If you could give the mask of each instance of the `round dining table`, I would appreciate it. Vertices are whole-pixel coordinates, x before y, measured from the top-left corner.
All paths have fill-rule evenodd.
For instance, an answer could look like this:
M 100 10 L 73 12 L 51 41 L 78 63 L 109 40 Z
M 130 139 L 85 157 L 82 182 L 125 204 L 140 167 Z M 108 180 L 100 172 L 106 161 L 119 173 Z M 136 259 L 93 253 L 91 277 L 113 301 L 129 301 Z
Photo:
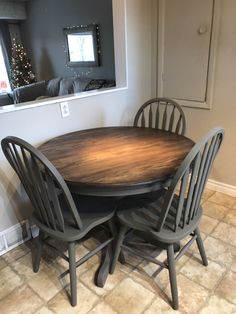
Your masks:
M 81 194 L 99 196 L 122 196 L 139 194 L 148 192 L 159 189 L 175 172 L 184 158 L 195 143 L 186 137 L 171 132 L 158 130 L 151 128 L 129 127 L 104 127 L 78 131 L 62 135 L 51 139 L 43 144 L 39 147 L 40 151 L 51 161 L 61 174 L 69 186 L 71 191 Z
M 129 127 L 104 127 L 102 128 L 86 129 L 62 135 L 51 139 L 40 146 L 39 149 L 53 164 L 62 175 L 72 192 L 84 195 L 97 196 L 120 197 L 145 193 L 157 190 L 168 184 L 169 179 L 171 178 L 187 154 L 193 146 L 194 142 L 186 137 L 171 132 L 158 130 L 151 128 Z M 103 261 L 97 274 L 96 283 L 98 286 L 103 287 L 109 272 L 110 260 L 112 252 L 107 250 Z

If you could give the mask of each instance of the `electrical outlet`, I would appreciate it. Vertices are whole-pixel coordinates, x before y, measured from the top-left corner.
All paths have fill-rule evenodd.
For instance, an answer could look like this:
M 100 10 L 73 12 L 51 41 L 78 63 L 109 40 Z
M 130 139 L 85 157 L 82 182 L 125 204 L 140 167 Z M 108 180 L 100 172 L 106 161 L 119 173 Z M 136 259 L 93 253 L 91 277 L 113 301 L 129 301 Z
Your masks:
M 67 117 L 70 115 L 68 102 L 64 102 L 60 103 L 60 105 L 62 118 Z

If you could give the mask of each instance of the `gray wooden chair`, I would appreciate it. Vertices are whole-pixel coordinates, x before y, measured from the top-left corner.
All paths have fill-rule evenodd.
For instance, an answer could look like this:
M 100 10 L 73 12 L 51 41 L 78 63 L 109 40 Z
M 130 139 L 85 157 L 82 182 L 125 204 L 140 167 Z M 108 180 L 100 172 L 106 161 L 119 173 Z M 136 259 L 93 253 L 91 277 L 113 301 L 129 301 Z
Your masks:
M 122 200 L 117 211 L 117 216 L 120 223 L 120 228 L 110 272 L 113 273 L 121 248 L 133 254 L 140 256 L 148 261 L 159 265 L 163 268 L 167 268 L 169 272 L 170 281 L 173 305 L 173 309 L 178 309 L 178 295 L 175 266 L 176 261 L 184 254 L 195 240 L 196 240 L 203 263 L 206 267 L 208 263 L 200 233 L 198 226 L 201 219 L 203 209 L 200 203 L 202 194 L 215 157 L 221 145 L 224 133 L 223 129 L 219 128 L 214 128 L 204 138 L 193 147 L 180 166 L 175 175 L 168 190 L 163 190 L 162 196 L 155 200 L 148 198 L 144 198 L 128 197 Z M 164 263 L 157 260 L 151 256 L 145 254 L 139 250 L 135 249 L 125 241 L 125 237 L 131 230 L 143 234 L 143 238 L 160 243 L 161 247 L 167 250 L 167 259 Z M 180 250 L 175 257 L 174 248 L 174 244 L 188 236 L 192 238 Z
M 165 98 L 154 98 L 149 100 L 142 105 L 137 112 L 135 116 L 134 122 L 134 126 L 146 127 L 153 128 L 170 131 L 179 134 L 184 135 L 186 130 L 186 121 L 184 113 L 181 107 L 178 103 L 171 99 Z
M 42 153 L 25 141 L 16 137 L 5 137 L 1 143 L 3 151 L 7 159 L 17 174 L 26 191 L 33 206 L 33 212 L 32 216 L 33 220 L 40 230 L 36 253 L 36 257 L 33 263 L 33 268 L 34 272 L 38 272 L 41 258 L 42 246 L 44 243 L 49 245 L 53 249 L 69 263 L 69 269 L 62 274 L 61 277 L 69 273 L 70 277 L 71 306 L 77 305 L 77 287 L 76 268 L 85 262 L 99 251 L 111 244 L 113 239 L 112 232 L 111 220 L 114 214 L 114 201 L 108 198 L 90 197 L 75 197 L 73 198 L 64 180 L 58 171 Z M 103 243 L 99 244 L 96 248 L 81 258 L 77 262 L 75 259 L 75 242 L 82 239 L 96 226 L 103 226 L 106 233 L 106 237 Z M 68 253 L 68 258 L 63 252 L 59 252 L 57 248 L 48 243 L 48 239 L 53 238 L 67 243 Z

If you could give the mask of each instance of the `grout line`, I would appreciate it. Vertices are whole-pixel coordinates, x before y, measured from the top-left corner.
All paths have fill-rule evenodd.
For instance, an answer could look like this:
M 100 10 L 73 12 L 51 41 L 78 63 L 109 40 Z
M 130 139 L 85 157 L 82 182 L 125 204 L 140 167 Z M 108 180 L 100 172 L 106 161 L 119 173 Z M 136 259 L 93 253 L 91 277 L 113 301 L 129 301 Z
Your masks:
M 144 314 L 151 306 L 154 302 L 156 298 L 155 293 L 153 297 L 153 298 L 150 302 L 144 309 L 140 314 Z
M 213 234 L 210 234 L 211 237 L 215 239 L 223 242 L 223 244 L 226 244 L 234 248 L 236 248 L 236 246 L 228 243 L 228 242 L 223 240 L 220 238 L 215 237 Z
M 208 198 L 204 200 L 204 202 L 208 201 L 217 205 L 223 206 L 229 209 L 235 209 L 233 208 L 236 204 L 236 203 L 233 203 L 233 205 L 228 205 L 222 202 L 222 203 L 217 202 L 213 200 L 210 200 L 211 197 Z

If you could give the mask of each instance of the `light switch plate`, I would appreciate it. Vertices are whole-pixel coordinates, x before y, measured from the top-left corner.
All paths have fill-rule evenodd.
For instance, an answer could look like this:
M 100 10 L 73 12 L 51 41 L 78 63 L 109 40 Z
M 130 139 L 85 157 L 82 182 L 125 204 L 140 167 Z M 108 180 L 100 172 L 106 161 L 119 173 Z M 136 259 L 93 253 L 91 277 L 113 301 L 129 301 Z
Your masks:
M 60 105 L 61 112 L 62 118 L 68 117 L 70 115 L 68 102 L 61 102 Z

